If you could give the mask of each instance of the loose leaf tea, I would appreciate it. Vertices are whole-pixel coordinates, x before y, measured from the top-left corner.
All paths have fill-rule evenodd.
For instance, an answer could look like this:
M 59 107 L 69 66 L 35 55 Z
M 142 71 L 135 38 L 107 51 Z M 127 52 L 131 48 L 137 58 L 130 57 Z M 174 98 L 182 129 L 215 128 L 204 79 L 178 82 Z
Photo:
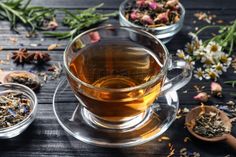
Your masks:
M 10 93 L 5 93 L 1 95 L 0 96 L 0 128 L 6 128 L 15 125 L 20 122 L 24 120 L 31 112 L 31 101 L 27 96 L 22 93 L 16 92 L 8 92 Z
M 220 116 L 220 113 L 212 112 L 205 112 L 201 114 L 196 118 L 195 123 L 195 127 L 194 125 L 193 130 L 195 133 L 204 137 L 213 138 L 211 137 L 221 136 L 225 133 L 229 133 L 229 129 L 228 131 L 227 128 L 225 128 L 222 120 Z
M 34 90 L 38 89 L 41 86 L 39 81 L 38 81 L 34 78 L 33 77 L 26 73 L 14 73 L 10 74 L 7 78 L 7 82 L 13 83 L 17 83 L 22 84 Z
M 138 0 L 128 3 L 125 7 L 125 15 L 126 19 L 135 24 L 151 28 L 169 25 L 176 23 L 180 20 L 181 13 L 180 10 L 179 1 L 177 0 L 152 0 L 154 1 L 146 0 Z

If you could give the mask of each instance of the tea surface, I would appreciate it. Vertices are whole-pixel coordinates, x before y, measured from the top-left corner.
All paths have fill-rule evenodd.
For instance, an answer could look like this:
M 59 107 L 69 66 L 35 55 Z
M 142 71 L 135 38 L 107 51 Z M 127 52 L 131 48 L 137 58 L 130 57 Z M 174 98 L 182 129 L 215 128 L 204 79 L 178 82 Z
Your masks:
M 78 54 L 72 61 L 70 65 L 70 69 L 75 76 L 84 82 L 96 87 L 104 89 L 121 89 L 138 86 L 153 79 L 157 75 L 159 74 L 162 67 L 162 65 L 154 56 L 150 51 L 141 46 L 129 41 L 101 41 L 91 46 L 89 46 L 81 50 Z M 73 89 L 78 95 L 88 109 L 90 111 L 101 118 L 108 120 L 123 120 L 141 113 L 145 111 L 153 102 L 160 92 L 163 80 L 162 78 L 148 87 L 130 91 L 128 92 L 118 92 L 102 90 L 98 91 L 82 86 L 78 90 L 73 79 L 69 79 Z M 81 90 L 82 88 L 83 92 L 77 92 Z

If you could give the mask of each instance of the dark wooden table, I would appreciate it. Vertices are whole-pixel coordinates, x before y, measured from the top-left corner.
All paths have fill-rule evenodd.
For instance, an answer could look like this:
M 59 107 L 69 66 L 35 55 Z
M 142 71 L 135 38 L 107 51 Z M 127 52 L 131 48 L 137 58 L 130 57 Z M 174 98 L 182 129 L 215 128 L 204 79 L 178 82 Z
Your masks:
M 228 154 L 235 156 L 230 150 L 228 146 L 223 143 L 211 144 L 199 141 L 190 136 L 190 135 L 184 127 L 184 118 L 176 120 L 170 128 L 166 131 L 165 135 L 170 137 L 170 141 L 158 142 L 157 139 L 142 145 L 130 148 L 118 149 L 110 149 L 97 147 L 85 144 L 77 140 L 66 133 L 58 123 L 52 109 L 52 97 L 59 80 L 48 82 L 37 95 L 39 101 L 37 117 L 30 127 L 22 134 L 14 138 L 0 141 L 0 156 L 6 157 L 27 156 L 33 156 L 37 157 L 42 156 L 63 156 L 67 157 L 71 156 L 94 157 L 113 157 L 117 156 L 124 157 L 128 156 L 139 157 L 143 156 L 148 157 L 166 156 L 169 154 L 168 143 L 172 143 L 175 149 L 175 156 L 179 156 L 179 150 L 185 146 L 191 152 L 199 152 L 204 157 L 223 157 Z M 184 26 L 182 30 L 176 36 L 167 46 L 170 52 L 174 54 L 178 48 L 183 48 L 185 43 L 190 40 L 187 34 L 189 31 L 193 31 L 195 27 L 200 27 L 207 23 L 197 21 L 195 17 L 192 15 L 196 12 L 202 11 L 206 12 L 209 11 L 213 14 L 217 15 L 217 19 L 223 19 L 226 23 L 235 19 L 236 11 L 236 0 L 199 0 L 195 1 L 185 0 L 181 0 L 186 9 L 186 16 Z M 47 51 L 48 45 L 58 43 L 62 46 L 49 53 L 53 59 L 50 64 L 62 61 L 62 53 L 68 41 L 66 40 L 59 41 L 53 38 L 46 38 L 41 35 L 36 38 L 29 39 L 25 37 L 26 30 L 22 27 L 19 27 L 21 34 L 18 35 L 9 30 L 9 23 L 0 21 L 0 45 L 5 49 L 0 54 L 0 59 L 4 59 L 8 53 L 23 47 L 33 50 Z M 33 4 L 56 8 L 67 8 L 74 10 L 78 8 L 87 8 L 103 2 L 105 3 L 101 11 L 107 12 L 117 10 L 122 0 L 37 0 L 33 0 Z M 181 108 L 186 107 L 191 108 L 200 104 L 193 100 L 193 96 L 197 93 L 193 86 L 195 85 L 206 86 L 206 91 L 209 92 L 210 81 L 199 81 L 193 78 L 189 84 L 184 88 L 178 91 Z M 211 104 L 223 103 L 229 100 L 236 100 L 228 94 L 236 90 L 229 85 L 224 85 L 223 93 L 224 99 L 215 99 Z M 19 66 L 12 63 L 9 65 L 0 65 L 0 68 L 4 70 L 28 70 L 34 68 L 31 65 Z M 222 76 L 220 82 L 227 80 L 236 79 L 236 75 L 230 70 Z M 9 41 L 9 37 L 16 37 L 18 41 L 14 44 Z M 118 24 L 118 20 L 112 19 L 106 23 Z M 204 39 L 209 37 L 209 33 L 204 33 L 200 36 Z M 184 143 L 184 137 L 191 137 L 191 141 Z M 62 20 L 63 15 L 59 13 L 57 19 Z M 33 47 L 32 45 L 41 43 L 40 47 Z M 236 136 L 236 129 L 234 126 L 233 133 Z M 63 25 L 58 28 L 64 30 Z M 197 24 L 194 24 L 194 20 L 196 20 Z M 184 93 L 185 89 L 189 92 Z

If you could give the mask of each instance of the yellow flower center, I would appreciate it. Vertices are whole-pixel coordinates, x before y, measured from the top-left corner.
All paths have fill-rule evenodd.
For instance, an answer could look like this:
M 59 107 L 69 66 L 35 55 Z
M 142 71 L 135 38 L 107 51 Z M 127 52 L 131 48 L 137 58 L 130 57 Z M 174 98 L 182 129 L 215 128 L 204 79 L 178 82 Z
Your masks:
M 216 70 L 221 71 L 223 70 L 223 67 L 221 65 L 217 65 L 219 66 L 216 66 Z
M 200 71 L 198 71 L 197 74 L 198 77 L 202 77 L 203 75 L 204 74 Z
M 227 61 L 227 56 L 221 56 L 220 60 L 221 62 L 226 63 Z
M 218 76 L 213 72 L 209 72 L 209 74 L 210 78 L 214 79 Z
M 185 56 L 184 53 L 179 53 L 178 56 L 179 58 L 184 59 Z
M 210 50 L 212 51 L 210 52 L 217 52 L 218 50 L 218 46 L 216 45 L 212 45 Z

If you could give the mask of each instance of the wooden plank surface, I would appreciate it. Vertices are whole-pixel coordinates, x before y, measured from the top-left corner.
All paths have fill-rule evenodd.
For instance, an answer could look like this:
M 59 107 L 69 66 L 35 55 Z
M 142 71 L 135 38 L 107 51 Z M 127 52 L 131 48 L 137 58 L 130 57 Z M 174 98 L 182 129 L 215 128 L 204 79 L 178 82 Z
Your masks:
M 70 157 L 74 156 L 89 157 L 163 157 L 167 156 L 169 152 L 167 145 L 169 141 L 174 145 L 176 152 L 175 156 L 179 156 L 179 150 L 185 146 L 190 152 L 199 152 L 204 157 L 223 157 L 228 154 L 235 155 L 230 150 L 228 146 L 223 143 L 211 144 L 205 143 L 192 138 L 184 127 L 184 118 L 176 120 L 166 133 L 172 140 L 160 143 L 157 139 L 142 145 L 130 148 L 116 149 L 101 148 L 85 144 L 75 139 L 66 133 L 58 123 L 52 109 L 52 101 L 53 93 L 58 83 L 58 80 L 55 81 L 49 81 L 40 91 L 37 95 L 39 100 L 38 111 L 37 118 L 25 132 L 19 136 L 12 139 L 5 140 L 1 140 L 0 145 L 0 156 L 5 157 L 14 157 L 18 156 L 29 157 L 34 156 L 39 157 L 48 156 L 52 157 L 61 156 Z M 196 1 L 186 0 L 181 0 L 186 9 L 186 17 L 183 29 L 179 33 L 167 46 L 167 47 L 173 55 L 178 48 L 183 48 L 185 43 L 189 40 L 187 33 L 194 30 L 195 27 L 199 27 L 207 24 L 203 22 L 192 23 L 196 19 L 193 14 L 200 11 L 209 11 L 213 14 L 217 14 L 217 19 L 223 19 L 226 23 L 235 19 L 236 11 L 236 5 L 235 0 L 200 0 Z M 0 53 L 0 58 L 4 59 L 7 54 L 21 47 L 25 47 L 31 50 L 47 50 L 48 45 L 56 43 L 61 44 L 61 47 L 49 53 L 53 59 L 51 64 L 62 61 L 62 53 L 69 40 L 63 40 L 59 41 L 53 38 L 45 38 L 40 33 L 37 38 L 29 39 L 25 37 L 26 30 L 22 27 L 19 27 L 21 34 L 18 35 L 9 30 L 9 23 L 0 21 L 0 46 L 3 46 L 4 51 Z M 58 8 L 69 8 L 73 10 L 77 8 L 87 8 L 103 2 L 105 3 L 104 7 L 99 10 L 107 12 L 117 10 L 122 0 L 47 0 L 33 0 L 33 5 L 40 5 Z M 200 104 L 192 100 L 196 92 L 193 86 L 196 85 L 206 86 L 209 90 L 210 81 L 204 81 L 201 82 L 193 78 L 190 83 L 178 92 L 180 100 L 181 108 L 186 107 L 190 108 Z M 35 67 L 30 65 L 20 66 L 16 66 L 13 62 L 9 65 L 0 65 L 0 68 L 6 70 L 29 70 Z M 229 85 L 224 85 L 224 100 L 235 100 L 235 98 L 229 96 L 229 92 L 235 92 L 235 88 L 233 88 Z M 221 78 L 220 82 L 236 78 L 235 74 L 231 70 Z M 111 19 L 105 23 L 119 24 L 117 19 Z M 9 41 L 9 37 L 16 37 L 18 41 L 14 44 Z M 187 136 L 191 137 L 192 141 L 184 143 L 183 139 Z M 225 103 L 221 100 L 215 99 L 213 103 Z M 63 16 L 60 12 L 57 17 L 61 21 Z M 205 38 L 209 37 L 209 34 L 204 34 L 200 37 Z M 236 135 L 236 129 L 234 126 L 232 134 Z M 65 27 L 60 26 L 58 30 L 65 30 Z M 35 47 L 31 44 L 41 44 L 41 46 Z M 182 92 L 188 90 L 187 94 Z

